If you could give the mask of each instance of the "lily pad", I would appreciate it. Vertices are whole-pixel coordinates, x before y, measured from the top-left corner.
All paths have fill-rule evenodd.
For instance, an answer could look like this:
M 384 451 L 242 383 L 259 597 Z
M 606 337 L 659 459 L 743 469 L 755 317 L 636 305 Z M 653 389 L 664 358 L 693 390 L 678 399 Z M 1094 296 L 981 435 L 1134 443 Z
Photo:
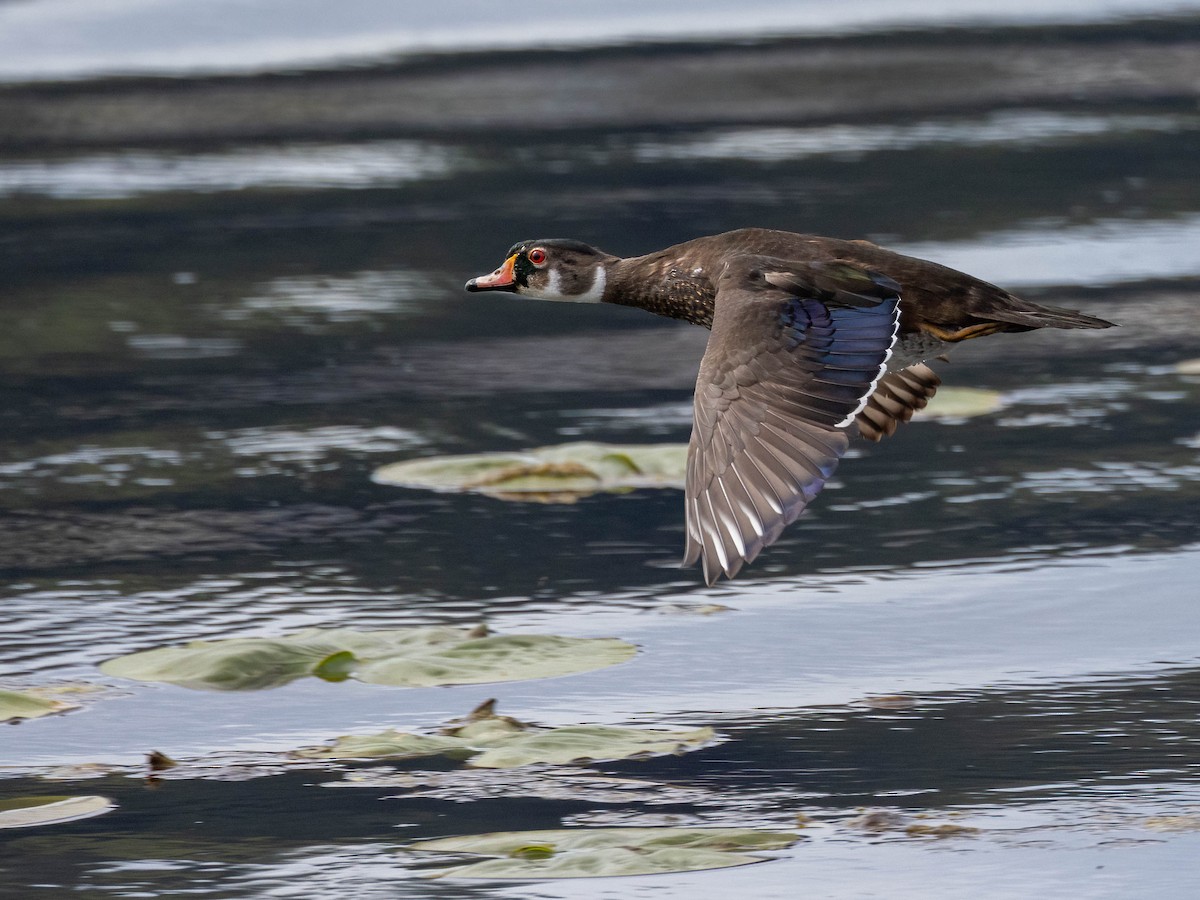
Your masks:
M 454 769 L 446 771 L 398 771 L 392 768 L 375 766 L 370 768 L 357 768 L 345 773 L 340 780 L 321 783 L 325 788 L 389 788 L 404 792 L 394 797 L 425 797 L 462 803 L 488 799 L 534 798 L 577 803 L 615 805 L 624 810 L 629 804 L 678 806 L 686 804 L 706 803 L 713 806 L 724 806 L 726 802 L 720 795 L 697 788 L 659 782 L 604 775 L 592 770 L 566 766 L 523 766 L 519 770 L 501 769 Z M 673 824 L 679 825 L 678 813 Z
M 766 860 L 756 853 L 786 848 L 800 839 L 798 834 L 726 828 L 579 828 L 541 831 L 507 832 L 419 841 L 403 848 L 417 852 L 466 853 L 492 858 L 437 870 L 428 877 L 519 879 L 619 876 L 682 872 L 745 865 Z
M 536 764 L 566 764 L 598 760 L 614 760 L 684 753 L 712 743 L 716 735 L 711 728 L 684 730 L 646 729 L 596 725 L 578 725 L 555 728 L 544 728 L 494 714 L 491 700 L 475 711 L 461 724 L 445 728 L 437 735 L 410 734 L 392 730 L 372 735 L 354 735 L 338 738 L 332 746 L 300 749 L 295 755 L 311 759 L 380 758 L 413 758 L 441 755 L 469 759 L 468 765 L 479 768 L 508 768 Z
M 406 487 L 443 491 L 472 491 L 508 499 L 568 501 L 591 493 L 649 487 L 683 487 L 686 470 L 687 445 L 681 444 L 638 445 L 613 445 L 590 442 L 577 442 L 516 452 L 449 456 L 411 460 L 382 467 L 372 475 L 376 482 Z
M 1155 831 L 1172 832 L 1200 831 L 1200 815 L 1190 814 L 1192 815 L 1179 815 L 1157 816 L 1146 818 L 1142 824 L 1147 828 Z
M 636 653 L 634 645 L 616 639 L 563 637 L 546 635 L 489 635 L 485 629 L 436 626 L 362 632 L 345 629 L 309 629 L 281 638 L 239 638 L 215 641 L 195 641 L 183 646 L 139 652 L 104 662 L 100 668 L 106 674 L 146 681 L 170 683 L 196 689 L 223 690 L 252 690 L 275 687 L 309 675 L 336 682 L 350 676 L 364 682 L 396 686 L 426 686 L 509 681 L 552 677 L 597 669 L 626 661 Z
M 930 401 L 928 406 L 914 415 L 914 420 L 962 419 L 993 413 L 1004 405 L 1004 396 L 1001 392 L 985 389 L 957 387 L 941 387 Z
M 956 836 L 972 835 L 980 833 L 980 829 L 973 826 L 968 826 L 951 823 L 931 824 L 918 823 L 910 825 L 905 828 L 905 833 L 910 836 L 917 837 L 935 837 L 940 838 Z
M 459 738 L 421 735 L 389 730 L 384 732 L 370 735 L 350 735 L 337 738 L 332 746 L 302 748 L 294 752 L 296 756 L 307 759 L 359 759 L 382 758 L 401 759 L 445 755 L 462 758 L 478 752 L 469 748 L 466 742 Z
M 63 712 L 76 708 L 76 704 L 47 698 L 32 692 L 15 691 L 0 689 L 0 722 L 15 720 L 31 719 Z
M 865 811 L 862 815 L 845 820 L 844 824 L 853 828 L 871 833 L 894 832 L 902 832 L 910 837 L 931 837 L 940 838 L 980 834 L 978 827 L 950 822 L 939 822 L 929 821 L 931 815 L 922 813 L 912 817 L 892 809 L 873 809 Z M 926 821 L 912 822 L 913 818 Z
M 107 797 L 93 795 L 89 796 L 37 796 L 0 800 L 0 829 L 6 829 L 58 824 L 99 815 L 114 809 L 116 804 Z
M 194 641 L 182 647 L 163 648 L 136 653 L 104 662 L 99 668 L 106 674 L 145 681 L 174 683 L 185 687 L 221 690 L 252 690 L 276 687 L 307 675 L 316 675 L 325 660 L 341 652 L 337 646 L 319 641 L 301 641 L 298 635 L 278 639 L 248 638 L 219 641 Z
M 564 764 L 600 760 L 613 760 L 685 753 L 711 743 L 715 736 L 714 731 L 708 727 L 683 731 L 659 729 L 639 729 L 594 725 L 578 725 L 539 731 L 532 731 L 501 741 L 470 760 L 470 765 L 482 768 L 508 768 L 533 763 Z

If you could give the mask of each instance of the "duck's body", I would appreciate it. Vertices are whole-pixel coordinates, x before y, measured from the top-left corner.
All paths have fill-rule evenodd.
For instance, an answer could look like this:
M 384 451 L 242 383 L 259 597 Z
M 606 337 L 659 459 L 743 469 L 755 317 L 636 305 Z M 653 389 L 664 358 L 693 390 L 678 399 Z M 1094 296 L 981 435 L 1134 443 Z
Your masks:
M 940 265 L 889 251 L 870 243 L 751 228 L 697 239 L 639 257 L 619 258 L 572 240 L 536 240 L 514 245 L 501 269 L 467 282 L 468 291 L 503 290 L 549 300 L 615 303 L 702 325 L 713 330 L 698 375 L 687 484 L 688 547 L 685 564 L 702 557 L 707 582 L 733 575 L 796 518 L 830 476 L 848 445 L 847 429 L 855 422 L 862 436 L 879 441 L 929 401 L 941 380 L 925 363 L 964 339 L 1041 328 L 1105 328 L 1112 323 L 1072 311 L 1034 305 L 984 281 Z

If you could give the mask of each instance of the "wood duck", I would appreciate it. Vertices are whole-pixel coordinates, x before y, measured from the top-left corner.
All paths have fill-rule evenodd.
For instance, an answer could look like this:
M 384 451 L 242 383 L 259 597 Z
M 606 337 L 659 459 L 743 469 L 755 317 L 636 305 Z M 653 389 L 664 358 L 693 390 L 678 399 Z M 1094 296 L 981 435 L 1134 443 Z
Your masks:
M 1001 332 L 1019 332 L 1042 328 L 1108 328 L 1112 323 L 1073 311 L 1037 305 L 959 271 L 883 249 L 871 243 L 753 228 L 699 238 L 639 257 L 619 258 L 572 239 L 528 240 L 514 245 L 497 271 L 467 281 L 466 291 L 505 291 L 543 300 L 615 303 L 711 328 L 696 384 L 686 480 L 686 567 L 701 559 L 706 582 L 711 585 L 723 574 L 730 578 L 780 536 L 822 489 L 848 447 L 851 425 L 867 440 L 878 441 L 928 403 L 941 381 L 927 363 L 960 342 Z

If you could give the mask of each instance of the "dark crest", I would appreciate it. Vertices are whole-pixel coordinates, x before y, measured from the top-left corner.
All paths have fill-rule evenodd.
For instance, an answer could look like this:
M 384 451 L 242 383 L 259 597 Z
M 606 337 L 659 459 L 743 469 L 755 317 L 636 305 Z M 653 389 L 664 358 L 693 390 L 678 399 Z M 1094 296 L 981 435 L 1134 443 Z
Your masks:
M 519 242 L 511 247 L 506 255 L 510 256 L 514 254 L 522 253 L 535 246 L 551 249 L 567 250 L 577 254 L 592 256 L 598 256 L 605 255 L 598 249 L 583 242 L 571 239 L 533 239 Z

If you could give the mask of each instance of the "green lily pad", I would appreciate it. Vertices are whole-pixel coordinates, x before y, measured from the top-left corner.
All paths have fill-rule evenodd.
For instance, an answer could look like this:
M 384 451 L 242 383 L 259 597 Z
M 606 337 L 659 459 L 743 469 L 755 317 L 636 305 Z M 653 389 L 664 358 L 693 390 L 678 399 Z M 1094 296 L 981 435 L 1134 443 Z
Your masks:
M 686 470 L 687 445 L 681 444 L 638 445 L 612 445 L 590 442 L 576 442 L 518 452 L 448 456 L 411 460 L 382 467 L 372 475 L 376 482 L 406 487 L 445 491 L 472 491 L 510 499 L 568 501 L 594 492 L 626 490 L 645 487 L 683 487 Z
M 351 676 L 363 682 L 396 686 L 427 686 L 508 681 L 553 677 L 596 669 L 626 661 L 636 653 L 634 645 L 615 639 L 596 639 L 538 635 L 488 635 L 485 629 L 436 626 L 362 632 L 345 629 L 309 629 L 281 638 L 241 638 L 213 641 L 195 641 L 183 646 L 144 651 L 110 660 L 99 666 L 106 674 L 145 681 L 164 682 L 197 689 L 224 690 L 252 690 L 275 687 L 309 675 L 336 682 Z
M 496 682 L 553 677 L 601 668 L 627 661 L 636 653 L 636 646 L 617 639 L 590 639 L 540 635 L 507 635 L 472 640 L 422 656 L 389 655 L 367 661 L 356 672 L 356 677 L 364 682 L 387 685 L 422 686 Z
M 518 769 L 452 769 L 444 771 L 401 771 L 388 767 L 355 768 L 345 773 L 339 780 L 322 783 L 322 787 L 338 789 L 370 788 L 377 790 L 382 788 L 403 791 L 403 797 L 425 797 L 462 803 L 486 799 L 534 798 L 620 807 L 623 815 L 630 804 L 677 805 L 703 803 L 717 808 L 727 804 L 719 795 L 703 789 L 659 782 L 603 775 L 593 770 L 557 765 L 553 766 L 524 766 Z
M 928 406 L 914 414 L 914 419 L 960 419 L 989 414 L 1001 408 L 1005 398 L 1001 392 L 984 389 L 956 387 L 941 387 L 930 401 Z
M 466 742 L 454 737 L 430 736 L 405 733 L 393 730 L 389 730 L 381 733 L 368 735 L 350 735 L 337 738 L 332 746 L 302 748 L 294 752 L 296 756 L 308 759 L 319 759 L 418 758 L 439 755 L 463 757 L 476 752 L 468 748 Z
M 254 690 L 276 687 L 308 675 L 315 675 L 325 661 L 342 651 L 335 645 L 314 640 L 302 640 L 296 635 L 279 639 L 248 638 L 219 641 L 194 641 L 182 647 L 163 648 L 136 653 L 104 662 L 99 668 L 106 674 L 145 681 L 166 682 L 192 688 L 222 690 Z
M 372 735 L 352 735 L 339 738 L 330 746 L 300 749 L 295 755 L 311 759 L 384 758 L 413 758 L 441 755 L 469 759 L 468 765 L 479 768 L 508 768 L 536 764 L 559 765 L 599 760 L 616 760 L 683 753 L 710 744 L 716 736 L 712 728 L 684 730 L 647 729 L 594 725 L 579 725 L 554 728 L 544 728 L 493 714 L 493 701 L 488 701 L 475 711 L 461 724 L 445 728 L 437 735 L 410 734 L 392 730 Z
M 0 689 L 0 722 L 25 719 L 31 719 L 63 712 L 77 707 L 75 703 L 45 698 L 35 693 Z
M 1148 829 L 1157 831 L 1170 832 L 1200 831 L 1200 815 L 1190 814 L 1192 815 L 1178 815 L 1156 816 L 1143 819 L 1142 824 Z
M 492 858 L 439 870 L 428 877 L 516 879 L 596 877 L 671 873 L 745 865 L 766 860 L 756 853 L 786 848 L 800 839 L 798 834 L 726 828 L 581 828 L 541 831 L 497 833 L 419 841 L 405 846 L 405 851 L 465 853 Z
M 526 733 L 502 740 L 470 760 L 469 765 L 482 768 L 508 768 L 534 763 L 565 764 L 599 760 L 614 760 L 676 754 L 696 749 L 712 742 L 715 736 L 714 730 L 708 727 L 683 731 L 659 729 L 640 729 L 593 725 L 578 725 Z
M 37 796 L 0 800 L 0 829 L 6 829 L 58 824 L 99 815 L 114 809 L 116 804 L 107 797 L 94 795 L 90 796 Z

